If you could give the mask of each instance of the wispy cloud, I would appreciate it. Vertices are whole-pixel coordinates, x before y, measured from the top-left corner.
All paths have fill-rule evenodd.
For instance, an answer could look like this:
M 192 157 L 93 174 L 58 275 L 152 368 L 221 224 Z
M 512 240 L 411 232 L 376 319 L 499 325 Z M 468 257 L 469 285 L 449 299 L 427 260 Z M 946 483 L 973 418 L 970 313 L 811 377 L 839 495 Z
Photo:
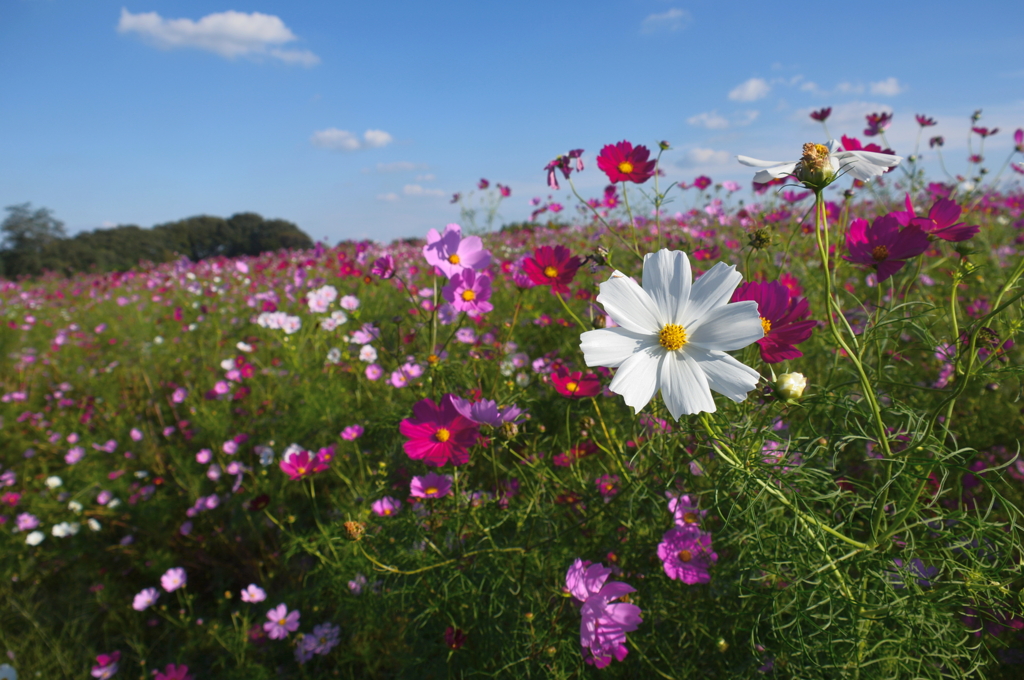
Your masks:
M 410 172 L 415 171 L 426 170 L 429 166 L 425 164 L 406 161 L 399 161 L 388 163 L 378 163 L 375 170 L 380 173 Z
M 403 187 L 403 194 L 410 196 L 444 196 L 445 192 L 439 189 L 428 189 L 416 184 L 408 184 Z
M 645 33 L 666 32 L 673 32 L 686 28 L 692 21 L 692 16 L 685 10 L 673 8 L 664 12 L 652 14 L 646 17 L 641 24 L 641 32 Z
M 256 59 L 269 57 L 285 63 L 310 67 L 319 63 L 321 59 L 309 50 L 287 49 L 283 46 L 298 39 L 279 17 L 258 12 L 248 13 L 233 11 L 209 14 L 196 21 L 189 19 L 165 19 L 155 12 L 133 14 L 123 7 L 117 29 L 121 34 L 134 33 L 161 49 L 192 48 L 213 52 L 229 59 L 240 57 Z
M 726 151 L 707 148 L 694 148 L 687 151 L 683 159 L 679 162 L 679 166 L 684 168 L 729 165 L 732 161 L 732 154 Z
M 892 96 L 896 96 L 903 92 L 906 88 L 894 77 L 890 77 L 884 80 L 870 83 L 869 87 L 871 95 Z
M 399 195 L 393 192 L 377 195 L 375 199 L 386 202 L 397 202 L 399 199 Z
M 351 132 L 334 128 L 329 128 L 324 130 L 316 131 L 309 140 L 315 146 L 341 152 L 351 152 L 368 148 L 378 148 L 386 146 L 394 140 L 388 132 L 380 130 L 367 130 L 364 134 L 362 140 Z
M 713 130 L 718 129 L 725 129 L 729 127 L 729 122 L 725 117 L 721 115 L 716 111 L 702 113 L 689 117 L 686 121 L 691 125 L 702 127 Z
M 733 101 L 739 101 L 744 102 L 755 101 L 764 97 L 771 91 L 771 86 L 768 82 L 761 78 L 751 78 L 738 86 L 729 92 L 728 98 Z

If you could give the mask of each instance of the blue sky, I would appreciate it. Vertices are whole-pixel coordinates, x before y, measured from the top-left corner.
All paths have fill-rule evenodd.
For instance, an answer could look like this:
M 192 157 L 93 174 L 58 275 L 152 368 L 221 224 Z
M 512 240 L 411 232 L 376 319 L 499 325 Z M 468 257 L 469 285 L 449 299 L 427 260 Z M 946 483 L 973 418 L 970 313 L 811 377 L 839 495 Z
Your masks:
M 583 147 L 588 167 L 576 184 L 586 194 L 595 195 L 606 182 L 593 161 L 601 146 L 624 139 L 651 146 L 663 138 L 673 144 L 663 163 L 670 180 L 690 181 L 699 174 L 748 182 L 752 174 L 733 160 L 736 153 L 776 160 L 796 159 L 801 144 L 824 136 L 806 112 L 832 105 L 831 133 L 861 135 L 865 112 L 895 111 L 888 139 L 902 155 L 913 151 L 916 112 L 933 116 L 940 124 L 926 132 L 946 136 L 946 164 L 953 173 L 966 170 L 966 130 L 971 111 L 984 109 L 981 124 L 1002 129 L 986 143 L 987 165 L 997 170 L 1011 147 L 1012 130 L 1024 126 L 1024 3 L 1013 1 L 795 5 L 647 0 L 533 2 L 320 2 L 149 0 L 0 0 L 0 160 L 0 207 L 28 201 L 52 209 L 71 232 L 118 224 L 149 226 L 198 214 L 228 215 L 245 210 L 294 221 L 315 239 L 416 237 L 459 217 L 450 194 L 470 192 L 480 177 L 510 185 L 513 193 L 500 210 L 505 222 L 527 217 L 530 197 L 548 195 L 542 167 L 557 154 Z

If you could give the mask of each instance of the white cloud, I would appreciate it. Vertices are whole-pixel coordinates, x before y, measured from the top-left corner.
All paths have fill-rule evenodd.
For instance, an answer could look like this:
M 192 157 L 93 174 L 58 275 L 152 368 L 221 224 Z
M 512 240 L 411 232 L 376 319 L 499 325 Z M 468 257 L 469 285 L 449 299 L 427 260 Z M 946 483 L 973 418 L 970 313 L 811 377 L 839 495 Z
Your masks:
M 821 91 L 817 84 L 812 81 L 808 81 L 800 84 L 800 90 L 807 92 L 817 93 L 821 92 Z
M 715 111 L 699 113 L 687 119 L 687 122 L 691 125 L 703 127 L 707 129 L 726 129 L 729 125 L 728 120 Z
M 738 118 L 735 122 L 736 125 L 741 126 L 751 125 L 759 116 L 759 110 L 747 110 L 739 114 Z
M 348 152 L 369 148 L 377 148 L 385 146 L 393 141 L 392 135 L 380 130 L 366 130 L 361 141 L 356 135 L 348 131 L 335 128 L 329 128 L 317 131 L 311 136 L 310 141 L 314 146 L 337 151 Z
M 415 181 L 419 182 L 423 181 L 424 182 L 434 181 L 437 177 L 433 174 L 428 174 L 416 175 Z
M 444 196 L 445 192 L 438 189 L 427 189 L 417 184 L 408 184 L 403 187 L 403 194 L 410 196 Z
M 702 148 L 693 148 L 686 152 L 686 156 L 680 164 L 682 167 L 705 166 L 720 166 L 729 164 L 733 161 L 732 156 L 728 151 L 717 151 L 712 149 Z
M 400 161 L 389 163 L 378 163 L 375 170 L 380 173 L 409 172 L 420 170 L 424 170 L 428 168 L 427 164 L 416 163 L 405 161 Z
M 646 17 L 641 24 L 641 32 L 646 33 L 652 33 L 662 31 L 673 32 L 687 27 L 692 22 L 692 16 L 685 10 L 674 8 L 662 13 L 652 14 Z
M 766 96 L 770 92 L 771 87 L 764 79 L 758 78 L 751 78 L 729 92 L 728 99 L 735 101 L 741 101 L 745 102 L 758 100 Z
M 870 83 L 870 92 L 872 95 L 895 96 L 903 92 L 906 88 L 894 77 L 890 77 L 882 81 Z
M 279 17 L 255 12 L 248 14 L 243 12 L 231 11 L 210 14 L 196 21 L 189 19 L 165 19 L 155 12 L 133 14 L 123 7 L 117 29 L 122 34 L 135 33 L 162 49 L 192 48 L 210 51 L 230 59 L 241 57 L 255 58 L 270 57 L 286 63 L 312 67 L 321 60 L 309 50 L 285 49 L 281 47 L 298 39 Z
M 843 94 L 862 94 L 865 89 L 863 84 L 856 84 L 845 81 L 839 83 L 836 87 L 835 92 Z
M 385 194 L 380 194 L 376 196 L 377 200 L 388 202 L 395 202 L 399 200 L 399 196 L 394 192 L 390 192 Z

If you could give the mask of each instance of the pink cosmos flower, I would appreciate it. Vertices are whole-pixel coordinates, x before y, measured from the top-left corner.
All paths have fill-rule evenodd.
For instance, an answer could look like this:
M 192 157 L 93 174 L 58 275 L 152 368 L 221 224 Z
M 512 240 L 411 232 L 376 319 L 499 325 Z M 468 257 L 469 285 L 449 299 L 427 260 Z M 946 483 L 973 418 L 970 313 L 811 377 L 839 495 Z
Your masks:
M 973 132 L 984 138 L 997 134 L 999 130 L 998 128 L 994 128 L 990 129 L 985 127 L 972 127 L 972 132 Z
M 438 268 L 449 278 L 466 269 L 482 270 L 490 264 L 491 253 L 483 248 L 482 240 L 476 236 L 462 237 L 461 228 L 458 224 L 447 224 L 443 235 L 433 228 L 427 233 L 427 243 L 423 249 L 424 256 L 428 263 Z
M 608 177 L 612 183 L 627 181 L 642 184 L 655 175 L 656 161 L 649 160 L 650 152 L 648 148 L 642 145 L 635 147 L 628 141 L 622 141 L 614 145 L 607 145 L 603 147 L 597 159 L 598 166 Z
M 266 600 L 266 592 L 261 588 L 255 584 L 251 584 L 241 591 L 241 598 L 243 602 L 252 603 L 257 603 Z
M 68 451 L 64 458 L 67 464 L 72 465 L 80 461 L 85 455 L 85 449 L 79 446 L 75 446 Z
M 1015 150 L 1019 153 L 1024 153 L 1024 129 L 1017 129 L 1014 134 L 1013 140 L 1014 138 Z
M 386 517 L 400 513 L 402 507 L 401 502 L 390 496 L 386 496 L 372 503 L 371 509 L 377 516 Z
M 937 123 L 935 120 L 922 114 L 916 114 L 915 118 L 920 127 L 924 128 L 936 125 Z
M 914 225 L 901 230 L 897 218 L 887 215 L 876 218 L 871 226 L 863 219 L 855 219 L 850 225 L 847 237 L 847 248 L 850 254 L 842 257 L 848 261 L 872 267 L 877 271 L 878 282 L 883 282 L 903 267 L 908 259 L 918 256 L 927 250 L 929 243 L 927 235 Z
M 286 638 L 290 633 L 298 629 L 299 625 L 300 612 L 296 610 L 289 612 L 285 604 L 283 603 L 272 609 L 267 614 L 268 622 L 263 624 L 263 628 L 267 633 L 270 639 L 276 640 Z
M 662 560 L 665 573 L 673 580 L 681 580 L 687 584 L 707 583 L 711 580 L 708 570 L 713 562 L 717 561 L 718 557 L 711 549 L 711 535 L 689 527 L 673 527 L 664 534 L 662 541 L 658 546 L 658 556 Z
M 640 608 L 634 604 L 610 602 L 636 590 L 623 582 L 605 582 L 612 571 L 601 564 L 593 564 L 577 559 L 566 573 L 566 587 L 572 596 L 582 604 L 580 611 L 581 615 L 580 640 L 585 660 L 601 669 L 610 664 L 613 657 L 621 662 L 629 654 L 625 642 L 627 633 L 635 631 L 642 621 Z
M 496 401 L 484 399 L 476 402 L 471 402 L 458 396 L 453 396 L 453 402 L 456 409 L 462 416 L 479 424 L 497 427 L 506 422 L 520 422 L 523 411 L 518 406 L 512 405 L 499 409 Z
M 555 171 L 561 171 L 565 179 L 568 179 L 571 173 L 575 169 L 578 173 L 584 169 L 582 158 L 583 149 L 575 149 L 564 155 L 560 155 L 546 165 L 544 169 L 547 173 L 547 182 L 549 187 L 555 190 L 560 189 Z
M 672 513 L 675 526 L 681 528 L 694 529 L 698 528 L 707 511 L 699 509 L 691 496 L 684 494 L 678 497 L 672 498 L 669 501 L 668 510 Z
M 175 389 L 172 395 L 171 399 L 175 404 L 179 404 L 183 402 L 187 396 L 188 393 L 186 389 L 178 387 L 180 388 Z
M 154 586 L 143 590 L 134 596 L 132 607 L 135 611 L 143 611 L 154 604 L 157 600 L 159 596 L 159 592 Z
M 731 302 L 750 300 L 756 301 L 765 336 L 757 341 L 763 360 L 767 363 L 774 363 L 799 358 L 804 354 L 794 346 L 809 339 L 818 322 L 806 319 L 810 315 L 809 304 L 805 298 L 791 297 L 789 289 L 779 281 L 767 282 L 750 281 L 737 288 L 732 297 Z
M 450 493 L 452 486 L 452 481 L 450 476 L 430 472 L 423 476 L 414 476 L 410 485 L 410 496 L 420 498 L 442 498 L 446 496 Z
M 467 449 L 475 443 L 479 435 L 478 425 L 459 414 L 453 403 L 453 395 L 447 394 L 442 397 L 440 404 L 436 404 L 428 398 L 422 400 L 413 407 L 414 418 L 402 419 L 399 428 L 400 433 L 409 438 L 403 446 L 408 456 L 414 460 L 421 460 L 428 465 L 442 466 L 450 462 L 454 465 L 466 464 L 469 459 L 469 453 Z
M 875 113 L 867 114 L 866 117 L 868 126 L 864 131 L 865 136 L 875 136 L 880 134 L 890 126 L 893 117 L 892 113 L 881 112 L 883 113 Z
M 601 392 L 602 386 L 600 378 L 597 374 L 591 373 L 584 374 L 579 371 L 570 372 L 562 367 L 551 374 L 551 380 L 557 392 L 562 395 L 571 399 L 576 399 L 595 396 Z
M 327 451 L 326 448 L 315 454 L 294 445 L 286 450 L 279 462 L 279 466 L 289 477 L 293 481 L 327 470 L 329 466 L 321 454 Z
M 167 570 L 161 578 L 161 586 L 168 592 L 172 592 L 186 585 L 187 581 L 187 576 L 185 570 L 179 567 L 175 567 Z
M 137 442 L 143 440 L 143 432 L 136 428 L 132 428 L 130 432 L 130 437 L 132 440 Z
M 20 513 L 16 518 L 16 526 L 15 531 L 29 531 L 38 527 L 40 523 L 37 517 L 30 513 Z
M 155 671 L 154 680 L 194 680 L 194 676 L 188 673 L 188 665 L 182 665 L 168 664 L 163 672 Z
M 491 294 L 491 278 L 485 274 L 479 274 L 472 269 L 465 269 L 452 275 L 448 284 L 443 287 L 442 292 L 443 298 L 452 304 L 455 310 L 466 313 L 471 317 L 476 317 L 493 310 L 493 306 L 489 301 Z
M 371 269 L 371 274 L 378 276 L 383 279 L 390 279 L 396 274 L 396 267 L 394 257 L 389 254 L 386 254 L 375 261 Z
M 525 258 L 522 262 L 522 267 L 533 283 L 537 285 L 551 285 L 552 293 L 559 294 L 567 294 L 569 290 L 568 284 L 571 283 L 583 262 L 580 258 L 572 255 L 570 250 L 564 246 L 558 245 L 553 248 L 549 246 L 542 246 L 535 249 L 534 256 Z
M 483 190 L 489 188 L 490 184 L 490 183 L 487 179 L 483 178 L 481 178 L 478 184 L 478 189 Z
M 702 175 L 698 177 L 694 180 L 693 186 L 702 191 L 710 187 L 713 182 L 711 178 Z
M 831 115 L 832 109 L 831 107 L 826 107 L 819 110 L 813 111 L 810 113 L 810 117 L 814 120 L 820 122 L 825 122 L 829 117 Z
M 361 437 L 364 432 L 364 428 L 359 425 L 349 425 L 340 434 L 341 438 L 347 441 L 353 441 L 358 438 Z
M 907 212 L 890 213 L 904 226 L 908 226 L 906 220 L 909 212 L 909 223 L 918 227 L 928 236 L 929 240 L 944 240 L 950 242 L 959 242 L 967 240 L 979 233 L 980 227 L 976 225 L 969 226 L 965 223 L 957 222 L 963 209 L 954 201 L 946 198 L 939 198 L 930 209 L 927 217 L 915 217 L 909 194 L 906 197 Z
M 620 491 L 619 487 L 620 479 L 618 475 L 605 474 L 596 479 L 595 483 L 601 496 L 604 498 L 606 503 L 616 496 Z
M 115 651 L 109 654 L 101 654 L 96 657 L 97 664 L 91 669 L 91 675 L 98 680 L 107 680 L 117 673 L 119 667 L 120 651 Z
M 500 195 L 504 198 L 510 197 L 511 193 L 510 187 L 500 184 L 496 185 L 499 191 Z

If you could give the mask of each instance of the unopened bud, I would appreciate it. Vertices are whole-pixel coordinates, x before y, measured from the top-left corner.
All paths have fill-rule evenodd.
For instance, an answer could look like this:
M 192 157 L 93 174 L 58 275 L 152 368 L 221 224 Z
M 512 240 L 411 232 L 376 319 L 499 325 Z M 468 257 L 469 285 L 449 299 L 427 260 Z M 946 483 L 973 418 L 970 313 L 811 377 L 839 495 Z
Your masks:
M 792 400 L 799 399 L 802 395 L 807 386 L 808 382 L 807 378 L 800 373 L 787 373 L 778 377 L 775 387 L 778 394 L 786 400 Z
M 503 422 L 500 428 L 500 431 L 503 437 L 510 440 L 516 437 L 519 431 L 516 422 Z
M 721 653 L 725 653 L 729 648 L 729 644 L 725 639 L 720 637 L 716 643 L 716 649 Z
M 670 143 L 667 141 L 661 141 L 657 144 L 662 151 L 666 151 L 671 149 Z

